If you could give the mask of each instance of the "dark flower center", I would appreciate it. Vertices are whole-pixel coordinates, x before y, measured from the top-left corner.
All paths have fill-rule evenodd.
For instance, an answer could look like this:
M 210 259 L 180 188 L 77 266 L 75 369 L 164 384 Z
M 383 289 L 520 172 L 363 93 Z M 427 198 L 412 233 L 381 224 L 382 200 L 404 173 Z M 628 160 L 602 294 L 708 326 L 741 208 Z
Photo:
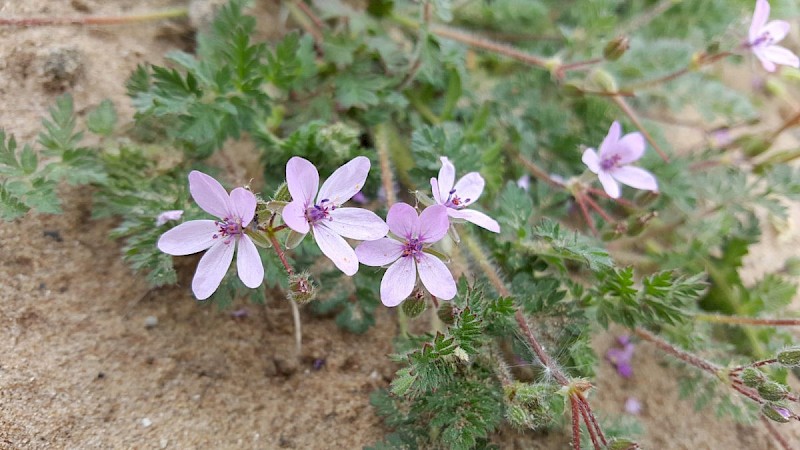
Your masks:
M 617 167 L 621 159 L 621 155 L 615 154 L 608 158 L 605 158 L 600 161 L 600 167 L 603 171 L 607 171 L 613 168 Z
M 444 206 L 455 209 L 460 209 L 466 207 L 471 200 L 470 198 L 464 199 L 462 200 L 456 193 L 456 189 L 452 189 L 449 193 L 448 197 L 444 203 Z
M 225 244 L 230 243 L 231 238 L 243 234 L 243 228 L 241 223 L 241 219 L 237 220 L 225 218 L 223 220 L 215 221 L 219 231 L 212 236 L 213 239 L 226 239 Z
M 422 253 L 423 243 L 416 238 L 413 238 L 406 241 L 403 245 L 402 257 L 412 256 L 417 262 Z
M 307 208 L 305 215 L 307 221 L 313 224 L 321 220 L 327 219 L 328 220 L 332 220 L 329 213 L 337 207 L 327 199 L 322 199 L 320 203 Z
M 771 45 L 775 43 L 774 39 L 768 31 L 765 31 L 759 35 L 750 45 L 754 47 L 759 46 L 767 46 Z

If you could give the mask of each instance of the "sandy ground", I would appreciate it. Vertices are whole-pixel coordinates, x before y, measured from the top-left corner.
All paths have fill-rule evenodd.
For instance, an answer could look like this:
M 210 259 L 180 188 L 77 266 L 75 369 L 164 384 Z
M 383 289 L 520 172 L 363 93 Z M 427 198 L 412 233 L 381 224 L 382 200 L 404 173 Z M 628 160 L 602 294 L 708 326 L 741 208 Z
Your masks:
M 395 369 L 387 358 L 396 329 L 391 311 L 381 310 L 376 327 L 360 337 L 340 331 L 331 320 L 303 314 L 305 346 L 299 362 L 293 356 L 291 314 L 278 293 L 263 306 L 243 305 L 249 313 L 244 319 L 192 301 L 188 288 L 193 262 L 184 263 L 179 287 L 149 290 L 143 278 L 133 275 L 120 259 L 120 246 L 106 237 L 114 222 L 89 220 L 91 202 L 86 189 L 63 188 L 65 215 L 31 215 L 12 223 L 0 224 L 0 448 L 359 448 L 377 441 L 387 432 L 367 402 L 371 390 L 387 386 Z M 186 45 L 184 25 L 148 24 L 131 26 L 0 29 L 0 126 L 22 141 L 33 141 L 41 119 L 61 92 L 71 91 L 80 114 L 107 98 L 113 99 L 123 120 L 130 120 L 132 111 L 124 94 L 124 81 L 139 62 L 161 62 L 166 51 Z M 647 432 L 639 441 L 650 449 L 773 449 L 764 429 L 715 420 L 711 412 L 694 412 L 691 401 L 677 399 L 676 381 L 681 372 L 664 367 L 663 358 L 647 345 L 641 345 L 635 359 L 636 376 L 623 382 L 608 364 L 601 362 L 592 401 L 600 416 L 622 414 L 624 400 L 631 395 L 643 403 L 642 422 Z M 178 0 L 112 0 L 32 1 L 0 0 L 0 16 L 46 16 L 125 13 L 182 5 Z M 557 433 L 534 435 L 505 430 L 495 438 L 501 448 L 566 448 L 569 440 Z M 797 248 L 796 231 L 789 246 L 784 238 L 767 238 L 763 255 L 785 254 Z M 613 337 L 604 336 L 597 339 L 597 351 L 605 351 Z M 800 425 L 780 427 L 798 440 Z M 753 272 L 763 269 L 758 257 L 750 259 Z M 144 326 L 149 315 L 159 320 L 153 328 Z M 313 367 L 318 358 L 326 360 L 322 369 Z M 260 4 L 267 11 L 275 11 L 274 4 Z

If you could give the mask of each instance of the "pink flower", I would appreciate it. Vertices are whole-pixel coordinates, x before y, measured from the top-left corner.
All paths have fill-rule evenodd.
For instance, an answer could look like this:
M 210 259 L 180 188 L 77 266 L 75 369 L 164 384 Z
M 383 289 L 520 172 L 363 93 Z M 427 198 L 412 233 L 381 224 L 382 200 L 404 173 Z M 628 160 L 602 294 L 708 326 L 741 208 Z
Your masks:
M 620 198 L 620 188 L 617 182 L 639 189 L 654 191 L 658 190 L 657 181 L 651 173 L 643 169 L 629 165 L 642 157 L 646 146 L 644 138 L 641 133 L 637 132 L 627 134 L 621 137 L 621 125 L 614 120 L 607 135 L 601 144 L 598 155 L 593 148 L 586 149 L 582 157 L 582 161 L 591 171 L 597 175 L 606 193 L 613 198 Z
M 183 210 L 170 210 L 160 213 L 157 217 L 156 222 L 156 226 L 163 226 L 166 222 L 170 221 L 179 220 L 182 216 L 184 212 Z
M 776 64 L 785 65 L 793 67 L 800 67 L 800 59 L 788 49 L 774 44 L 784 39 L 788 32 L 790 27 L 788 22 L 781 20 L 775 20 L 767 23 L 770 13 L 770 6 L 768 0 L 757 0 L 755 9 L 749 31 L 747 44 L 755 55 L 761 62 L 765 70 L 773 73 L 776 69 Z
M 398 203 L 391 207 L 387 215 L 388 227 L 400 240 L 388 237 L 362 243 L 355 249 L 360 263 L 371 266 L 384 266 L 391 263 L 381 282 L 380 293 L 383 304 L 389 307 L 397 306 L 411 294 L 416 283 L 418 273 L 423 285 L 433 295 L 444 300 L 451 300 L 456 294 L 456 286 L 452 275 L 442 261 L 424 251 L 426 247 L 442 239 L 446 234 L 449 227 L 447 208 L 441 205 L 428 206 L 418 217 L 416 210 L 406 203 Z
M 438 178 L 431 178 L 432 193 L 436 203 L 447 207 L 447 213 L 449 217 L 466 220 L 493 232 L 500 233 L 500 226 L 496 221 L 480 211 L 464 209 L 479 198 L 484 188 L 485 182 L 482 176 L 476 172 L 470 172 L 455 182 L 455 166 L 445 157 L 441 157 L 442 166 L 439 172 Z
M 235 188 L 229 195 L 216 179 L 198 171 L 192 171 L 189 175 L 189 185 L 191 194 L 197 204 L 206 212 L 220 218 L 220 220 L 196 220 L 183 223 L 163 234 L 157 244 L 159 249 L 168 254 L 178 256 L 192 254 L 208 249 L 199 262 L 192 284 L 193 291 L 197 299 L 204 300 L 211 296 L 219 286 L 232 262 L 235 244 L 239 243 L 237 254 L 237 269 L 239 277 L 247 287 L 256 288 L 262 283 L 264 276 L 264 269 L 258 252 L 254 244 L 244 231 L 254 218 L 256 205 L 256 199 L 253 193 L 243 188 Z
M 319 175 L 315 166 L 304 158 L 294 157 L 289 160 L 286 167 L 286 182 L 293 200 L 283 208 L 282 216 L 285 224 L 298 233 L 305 234 L 311 231 L 321 251 L 346 275 L 351 276 L 358 271 L 358 260 L 354 251 L 344 238 L 360 240 L 374 240 L 385 236 L 389 229 L 385 222 L 372 212 L 361 208 L 340 207 L 362 189 L 370 168 L 370 160 L 360 155 L 339 168 L 327 179 L 318 192 Z

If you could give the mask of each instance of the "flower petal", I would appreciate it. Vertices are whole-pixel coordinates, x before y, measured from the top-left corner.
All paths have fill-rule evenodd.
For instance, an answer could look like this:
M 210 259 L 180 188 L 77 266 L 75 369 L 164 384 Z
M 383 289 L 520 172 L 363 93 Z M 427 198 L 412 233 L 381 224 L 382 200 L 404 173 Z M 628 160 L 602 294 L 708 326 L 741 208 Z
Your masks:
M 450 217 L 462 219 L 466 220 L 495 233 L 500 233 L 500 227 L 497 221 L 496 221 L 487 215 L 479 211 L 469 209 L 459 210 L 449 209 L 448 214 Z
M 790 26 L 789 22 L 782 20 L 776 20 L 768 22 L 761 30 L 760 33 L 769 33 L 771 39 L 774 44 L 784 39 L 790 30 Z
M 357 272 L 358 268 L 358 259 L 354 251 L 345 240 L 345 239 L 330 229 L 326 227 L 324 223 L 318 223 L 313 226 L 313 235 L 320 249 L 336 266 L 340 270 L 346 275 L 351 276 Z
M 362 189 L 370 168 L 370 163 L 369 159 L 363 156 L 359 156 L 335 170 L 327 180 L 323 184 L 319 191 L 317 198 L 317 204 L 326 199 L 338 206 L 346 202 Z
M 655 177 L 649 172 L 638 167 L 630 166 L 623 166 L 615 169 L 611 174 L 616 180 L 624 184 L 632 187 L 638 189 L 653 191 L 658 191 L 658 186 Z
M 239 187 L 234 189 L 230 194 L 230 203 L 232 211 L 237 217 L 241 218 L 242 226 L 245 227 L 250 224 L 254 217 L 257 203 L 255 195 L 250 191 L 244 188 Z
M 219 228 L 214 220 L 195 220 L 183 223 L 162 234 L 158 241 L 157 245 L 158 249 L 165 253 L 176 256 L 188 255 L 205 250 L 212 246 L 217 241 L 212 237 L 219 232 Z
M 305 216 L 306 206 L 304 200 L 298 199 L 285 205 L 282 211 L 281 215 L 284 222 L 287 226 L 298 233 L 305 234 L 309 232 L 309 224 Z
M 476 201 L 480 196 L 484 190 L 485 182 L 482 176 L 477 172 L 470 172 L 457 181 L 454 187 L 458 196 L 464 203 L 464 205 L 468 205 Z
M 304 209 L 312 203 L 314 196 L 317 192 L 319 184 L 319 175 L 315 166 L 310 162 L 303 158 L 294 156 L 288 161 L 286 167 L 286 178 L 287 186 L 293 200 L 302 202 Z
M 763 51 L 766 47 L 752 47 L 753 52 L 760 61 L 764 69 L 768 72 L 775 72 L 777 68 L 775 64 L 771 61 L 769 57 L 764 54 Z
M 797 55 L 785 48 L 777 45 L 773 45 L 760 50 L 763 64 L 763 58 L 769 59 L 772 63 L 782 65 L 790 66 L 795 68 L 800 67 L 800 60 Z
M 403 249 L 403 244 L 394 239 L 386 237 L 381 239 L 363 242 L 356 247 L 355 252 L 360 263 L 370 266 L 375 266 L 377 267 L 386 265 L 398 259 L 402 255 Z
M 423 210 L 419 217 L 419 232 L 418 237 L 421 242 L 426 243 L 433 243 L 442 239 L 446 234 L 449 227 L 448 208 L 442 205 L 432 205 Z
M 192 283 L 192 289 L 195 295 L 198 300 L 204 300 L 211 296 L 217 289 L 228 270 L 232 261 L 235 246 L 232 240 L 227 242 L 220 240 L 205 253 L 199 262 Z
M 438 182 L 439 181 L 435 178 L 431 178 L 430 180 L 432 191 L 433 197 L 437 204 L 443 204 L 444 202 L 441 197 L 440 194 L 440 190 Z
M 380 294 L 382 303 L 388 307 L 393 307 L 398 305 L 410 295 L 416 282 L 416 269 L 414 259 L 409 256 L 400 258 L 388 268 L 382 280 L 380 288 Z
M 617 164 L 622 165 L 629 164 L 638 160 L 642 157 L 646 147 L 645 137 L 640 132 L 634 132 L 625 135 L 618 141 L 616 148 L 616 153 L 620 158 Z
M 346 208 L 337 208 L 329 212 L 331 220 L 325 222 L 325 226 L 342 236 L 347 238 L 365 241 L 369 241 L 379 239 L 383 237 L 388 233 L 389 229 L 385 222 L 373 212 L 365 209 L 345 207 Z
M 611 175 L 609 172 L 602 171 L 597 175 L 605 191 L 610 197 L 615 199 L 620 197 L 620 188 L 618 184 Z
M 446 200 L 455 182 L 455 167 L 449 160 L 447 157 L 439 157 L 442 165 L 438 175 L 439 195 L 441 200 Z
M 749 30 L 748 35 L 750 43 L 754 42 L 757 39 L 762 28 L 766 23 L 770 14 L 770 6 L 768 0 L 757 0 L 755 9 Z
M 406 203 L 399 202 L 392 206 L 387 213 L 387 224 L 392 233 L 402 238 L 410 239 L 417 236 L 419 232 L 419 218 L 415 209 Z
M 590 171 L 596 174 L 600 171 L 599 158 L 597 154 L 593 148 L 587 148 L 584 152 L 582 156 L 582 162 L 588 167 Z
M 456 296 L 457 290 L 453 276 L 442 261 L 431 255 L 423 253 L 417 261 L 419 276 L 426 289 L 433 295 L 443 300 L 449 300 Z
M 189 173 L 189 185 L 191 196 L 200 207 L 208 213 L 220 218 L 230 218 L 232 211 L 230 209 L 230 198 L 227 192 L 218 181 L 206 174 L 195 170 Z
M 612 151 L 615 147 L 620 138 L 622 129 L 618 121 L 614 121 L 611 126 L 607 135 L 604 139 L 599 148 L 598 153 L 599 159 L 604 159 L 608 154 L 608 152 Z
M 262 284 L 264 280 L 264 268 L 259 253 L 251 239 L 246 235 L 242 235 L 239 240 L 237 254 L 237 268 L 238 276 L 245 285 L 250 288 L 256 288 Z

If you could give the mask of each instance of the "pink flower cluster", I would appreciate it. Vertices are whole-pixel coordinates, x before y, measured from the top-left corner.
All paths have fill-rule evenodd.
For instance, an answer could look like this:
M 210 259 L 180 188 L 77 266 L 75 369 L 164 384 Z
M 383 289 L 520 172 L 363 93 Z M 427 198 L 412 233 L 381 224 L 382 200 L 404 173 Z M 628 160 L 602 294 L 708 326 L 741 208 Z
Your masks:
M 397 203 L 390 208 L 386 222 L 370 210 L 342 206 L 361 191 L 370 169 L 370 160 L 361 155 L 341 166 L 320 186 L 319 172 L 312 163 L 300 157 L 292 157 L 286 165 L 286 182 L 292 201 L 284 206 L 281 215 L 284 222 L 294 232 L 304 235 L 310 232 L 322 252 L 340 270 L 348 276 L 355 275 L 360 263 L 371 266 L 389 266 L 381 284 L 381 301 L 388 306 L 396 306 L 411 294 L 419 278 L 423 286 L 433 295 L 444 300 L 452 299 L 456 293 L 455 281 L 444 263 L 427 249 L 447 235 L 451 218 L 469 221 L 495 232 L 501 231 L 497 222 L 480 212 L 466 209 L 482 194 L 484 179 L 476 172 L 469 173 L 455 184 L 455 167 L 444 157 L 438 180 L 431 180 L 437 204 L 427 208 L 419 215 L 414 207 L 404 203 Z M 194 220 L 183 223 L 163 234 L 157 244 L 159 250 L 172 255 L 186 255 L 208 250 L 201 259 L 192 283 L 193 292 L 198 299 L 207 299 L 217 289 L 229 268 L 237 247 L 237 270 L 242 283 L 251 288 L 258 287 L 263 281 L 264 269 L 258 252 L 248 233 L 258 233 L 254 223 L 257 200 L 253 193 L 243 188 L 235 188 L 229 195 L 216 180 L 198 171 L 189 174 L 190 193 L 199 206 L 219 220 Z M 181 218 L 183 211 L 168 211 L 158 215 L 158 225 Z M 345 238 L 364 241 L 354 250 Z

